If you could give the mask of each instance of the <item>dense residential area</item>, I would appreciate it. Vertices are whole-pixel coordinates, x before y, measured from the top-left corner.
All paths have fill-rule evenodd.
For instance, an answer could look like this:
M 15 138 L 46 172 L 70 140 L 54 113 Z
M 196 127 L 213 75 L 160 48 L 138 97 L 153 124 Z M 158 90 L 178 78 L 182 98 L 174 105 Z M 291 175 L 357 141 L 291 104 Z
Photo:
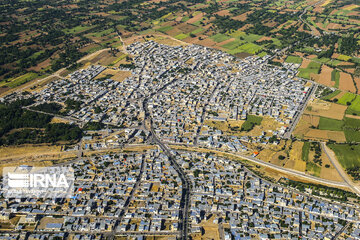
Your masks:
M 289 65 L 286 70 L 267 64 L 270 56 L 258 57 L 248 57 L 242 60 L 223 52 L 196 45 L 177 46 L 173 47 L 152 41 L 133 43 L 125 48 L 132 60 L 131 64 L 117 68 L 128 76 L 121 81 L 112 80 L 114 76 L 106 73 L 111 68 L 100 65 L 91 65 L 50 83 L 39 89 L 27 93 L 17 92 L 0 99 L 7 105 L 19 103 L 26 112 L 54 118 L 66 125 L 81 127 L 82 135 L 77 142 L 65 144 L 61 151 L 67 154 L 74 153 L 78 155 L 69 163 L 65 161 L 57 165 L 74 167 L 76 177 L 74 183 L 75 191 L 71 199 L 3 199 L 6 204 L 1 208 L 2 226 L 6 239 L 55 237 L 82 239 L 95 239 L 131 236 L 137 238 L 156 236 L 201 238 L 215 231 L 223 239 L 330 239 L 340 234 L 344 239 L 360 237 L 359 213 L 357 209 L 356 186 L 354 193 L 327 191 L 322 185 L 345 188 L 349 186 L 345 182 L 329 180 L 283 167 L 285 173 L 316 182 L 321 185 L 300 185 L 282 176 L 278 182 L 268 175 L 259 172 L 260 165 L 278 170 L 282 168 L 258 158 L 266 147 L 277 147 L 285 141 L 295 141 L 291 135 L 308 103 L 325 91 L 315 83 L 296 77 L 298 65 Z M 218 152 L 236 156 L 240 159 L 217 156 Z M 262 122 L 269 122 L 269 126 L 264 127 Z M 117 151 L 131 147 L 130 151 Z M 225 129 L 221 124 L 230 125 Z M 353 201 L 348 202 L 346 196 Z
M 2 239 L 15 239 L 26 237 L 30 239 L 42 239 L 46 237 L 56 237 L 76 239 L 100 239 L 107 236 L 134 236 L 161 235 L 175 238 L 180 229 L 180 215 L 183 208 L 181 201 L 182 182 L 179 176 L 166 155 L 159 150 L 150 150 L 143 153 L 133 153 L 114 155 L 104 155 L 92 157 L 86 160 L 79 160 L 71 164 L 75 171 L 76 178 L 75 183 L 76 190 L 72 199 L 68 201 L 57 199 L 50 200 L 40 199 L 2 200 L 6 206 L 1 206 L 1 221 L 5 222 L 17 216 L 18 220 L 16 224 L 9 222 L 7 234 L 2 233 Z M 203 153 L 174 152 L 176 161 L 184 168 L 192 183 L 189 214 L 189 236 L 196 237 L 214 227 L 227 239 L 299 239 L 331 239 L 335 232 L 343 231 L 350 239 L 360 238 L 359 211 L 354 206 L 332 202 L 311 196 L 312 191 L 307 189 L 304 193 L 269 182 L 255 175 L 240 163 Z
M 349 240 L 360 239 L 360 2 L 351 0 L 57 0 L 1 0 L 0 8 L 0 240 L 126 240 L 266 240 L 270 239 Z

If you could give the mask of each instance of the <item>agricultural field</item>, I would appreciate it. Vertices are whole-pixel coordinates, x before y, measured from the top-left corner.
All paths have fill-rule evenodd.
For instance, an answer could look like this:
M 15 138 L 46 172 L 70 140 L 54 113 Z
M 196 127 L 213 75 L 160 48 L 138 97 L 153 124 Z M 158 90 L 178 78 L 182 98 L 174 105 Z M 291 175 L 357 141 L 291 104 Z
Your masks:
M 344 116 L 347 109 L 347 106 L 317 99 L 316 100 L 309 102 L 309 103 L 304 113 L 310 115 L 324 117 L 333 119 L 342 120 Z
M 348 92 L 346 93 L 339 99 L 338 100 L 337 104 L 338 103 L 344 105 L 348 105 L 348 103 L 351 103 L 356 97 L 356 95 Z
M 14 88 L 23 84 L 31 81 L 35 79 L 41 77 L 36 73 L 30 72 L 18 77 L 10 78 L 4 81 L 0 82 L 0 87 L 7 87 Z
M 339 161 L 344 168 L 347 169 L 355 167 L 360 167 L 360 145 L 339 144 L 328 144 L 328 145 L 335 153 Z
M 360 118 L 358 119 L 354 110 L 350 110 L 352 114 L 351 116 L 349 110 L 351 105 L 347 104 L 344 106 L 330 102 L 326 102 L 321 100 L 317 100 L 313 102 L 310 102 L 293 133 L 295 137 L 302 139 L 308 139 L 325 141 L 330 140 L 343 143 L 347 142 L 358 143 L 360 142 L 360 133 L 359 129 L 360 125 Z M 346 93 L 341 96 L 342 102 L 355 101 L 353 100 L 357 97 L 350 93 Z M 341 93 L 339 92 L 333 92 L 330 97 L 332 98 Z M 358 100 L 357 99 L 352 108 L 357 109 Z
M 320 120 L 318 128 L 321 130 L 326 130 L 341 131 L 343 126 L 344 126 L 344 122 L 340 120 L 332 119 L 330 118 L 320 117 Z
M 302 58 L 297 56 L 288 56 L 285 61 L 287 63 L 301 64 L 302 62 Z
M 110 79 L 121 82 L 122 81 L 126 79 L 126 78 L 131 76 L 131 72 L 129 71 L 123 71 L 111 69 L 110 70 L 109 68 L 105 70 L 95 78 L 98 79 Z
M 321 64 L 317 62 L 311 61 L 306 68 L 298 68 L 299 72 L 298 76 L 307 79 L 312 79 L 312 74 L 317 74 L 319 73 L 321 68 Z
M 229 36 L 222 34 L 218 33 L 220 34 L 213 35 L 215 36 L 210 37 L 211 39 L 218 43 L 222 42 L 230 38 Z

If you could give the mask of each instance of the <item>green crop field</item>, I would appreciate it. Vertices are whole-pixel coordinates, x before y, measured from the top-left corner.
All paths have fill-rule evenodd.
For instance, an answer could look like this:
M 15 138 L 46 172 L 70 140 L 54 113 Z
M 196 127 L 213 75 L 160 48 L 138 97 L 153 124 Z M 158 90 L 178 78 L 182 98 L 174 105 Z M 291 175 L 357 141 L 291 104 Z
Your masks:
M 312 162 L 307 162 L 306 165 L 306 171 L 313 173 L 311 174 L 318 177 L 320 176 L 321 168 L 322 167 L 320 167 L 314 163 Z
M 267 53 L 265 52 L 261 52 L 256 54 L 258 55 L 256 56 L 263 57 L 267 55 Z
M 350 93 L 349 92 L 345 93 L 339 100 L 338 98 L 338 103 L 343 105 L 347 105 L 347 102 L 351 102 L 350 103 L 355 99 L 356 95 L 357 94 Z
M 96 32 L 89 34 L 90 36 L 99 38 L 102 37 L 103 37 L 110 34 L 111 33 L 115 33 L 115 32 L 113 28 L 111 28 L 98 32 Z
M 182 33 L 175 36 L 175 38 L 179 40 L 181 40 L 187 38 L 189 35 Z
M 196 34 L 202 32 L 204 29 L 200 27 L 191 32 L 191 34 Z
M 298 69 L 299 71 L 298 76 L 302 78 L 309 79 L 310 79 L 310 75 L 311 73 L 315 73 L 317 72 L 311 69 L 298 68 L 300 69 Z
M 247 119 L 243 124 L 241 128 L 242 131 L 249 131 L 256 125 L 260 125 L 262 121 L 263 118 L 258 116 L 250 115 L 249 116 L 248 114 Z
M 345 117 L 343 121 L 344 121 L 344 125 L 343 127 L 345 135 L 347 142 L 360 142 L 360 130 L 359 132 L 360 126 L 360 121 L 359 119 L 349 118 Z
M 185 22 L 189 20 L 191 18 L 188 16 L 184 16 L 181 20 L 181 22 Z
M 341 131 L 344 124 L 344 122 L 340 120 L 330 119 L 331 118 L 320 117 L 319 125 L 319 129 L 322 130 L 326 130 Z
M 242 36 L 246 35 L 246 33 L 242 31 L 238 30 L 239 31 L 236 31 L 229 33 L 230 36 L 236 38 L 238 38 Z
M 264 36 L 253 34 L 247 34 L 240 37 L 241 40 L 242 38 L 246 41 L 249 42 L 253 42 L 258 40 L 262 38 Z
M 350 106 L 348 108 L 346 113 L 349 114 L 353 114 L 355 113 L 356 115 L 360 115 L 360 97 L 358 94 L 353 101 L 352 101 Z
M 247 43 L 237 48 L 240 50 L 244 50 L 242 51 L 245 52 L 252 54 L 255 54 L 263 49 L 262 48 L 262 47 L 252 43 Z
M 308 161 L 309 154 L 310 148 L 310 143 L 308 142 L 304 142 L 304 144 L 302 150 L 302 160 L 304 161 Z
M 331 74 L 331 81 L 335 81 L 335 85 L 333 85 L 337 88 L 339 87 L 340 73 L 340 72 L 335 69 L 334 69 Z
M 222 42 L 230 38 L 229 36 L 219 33 L 217 34 L 210 37 L 210 38 L 216 42 Z
M 345 129 L 344 131 L 347 142 L 356 142 L 356 143 L 360 142 L 360 132 L 358 130 L 350 129 Z
M 160 29 L 156 29 L 156 30 L 164 33 L 168 31 L 173 29 L 173 27 L 171 26 L 164 26 L 162 27 L 158 28 Z
M 96 26 L 82 26 L 78 25 L 80 26 L 73 27 L 75 28 L 67 29 L 62 30 L 66 33 L 71 34 L 69 33 L 75 34 L 86 31 L 95 27 Z
M 30 72 L 15 78 L 10 78 L 5 81 L 1 82 L 0 86 L 6 86 L 12 88 L 19 86 L 25 83 L 33 80 L 40 76 L 36 73 Z
M 303 78 L 310 79 L 311 75 L 311 73 L 318 74 L 320 70 L 321 66 L 321 64 L 313 61 L 312 62 L 311 61 L 307 67 L 308 68 L 298 68 L 299 72 L 298 76 Z
M 334 67 L 343 62 L 336 59 L 331 59 L 331 60 L 327 62 L 327 65 L 333 66 Z
M 351 59 L 351 57 L 349 56 L 344 55 L 340 55 L 336 58 L 343 61 L 347 61 Z
M 221 47 L 231 50 L 232 50 L 240 46 L 246 42 L 239 40 L 234 40 L 234 41 L 227 43 L 223 45 L 221 45 Z
M 345 127 L 350 128 L 352 128 L 356 129 L 360 128 L 360 119 L 351 118 L 345 117 L 344 120 Z
M 360 63 L 360 58 L 356 57 L 352 57 L 354 58 L 351 58 L 351 61 L 356 63 Z
M 311 61 L 307 67 L 307 69 L 312 69 L 317 71 L 317 73 L 318 73 L 321 67 L 321 64 L 313 61 L 312 62 Z
M 351 145 L 351 146 L 347 144 L 329 144 L 328 146 L 334 151 L 340 163 L 345 169 L 355 167 L 360 167 L 360 145 Z
M 288 56 L 285 61 L 286 63 L 290 63 L 301 64 L 302 62 L 302 58 L 297 56 Z

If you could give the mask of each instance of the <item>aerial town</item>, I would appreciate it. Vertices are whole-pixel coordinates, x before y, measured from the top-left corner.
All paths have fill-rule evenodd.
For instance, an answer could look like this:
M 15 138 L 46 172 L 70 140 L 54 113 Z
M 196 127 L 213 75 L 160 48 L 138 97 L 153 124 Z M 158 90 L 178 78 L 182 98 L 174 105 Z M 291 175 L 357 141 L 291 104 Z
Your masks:
M 85 69 L 74 72 L 69 77 L 52 82 L 43 90 L 27 96 L 9 95 L 4 99 L 16 99 L 20 97 L 36 97 L 36 105 L 47 102 L 63 103 L 69 99 L 80 104 L 78 108 L 67 112 L 68 117 L 76 122 L 84 124 L 88 122 L 101 122 L 108 125 L 132 128 L 141 126 L 145 117 L 146 107 L 151 115 L 156 133 L 166 142 L 181 143 L 196 145 L 199 139 L 216 133 L 206 124 L 207 121 L 245 120 L 249 114 L 274 118 L 281 126 L 272 134 L 282 136 L 290 129 L 292 124 L 296 123 L 297 112 L 306 105 L 312 85 L 303 80 L 294 79 L 295 71 L 290 68 L 285 71 L 265 64 L 266 58 L 249 57 L 244 60 L 237 59 L 226 53 L 200 46 L 192 45 L 184 47 L 175 47 L 159 44 L 153 41 L 142 43 L 135 43 L 127 47 L 127 52 L 134 57 L 135 68 L 131 71 L 132 75 L 122 82 L 118 82 L 110 79 L 94 79 L 106 68 L 101 66 L 91 66 Z M 214 147 L 220 144 L 213 143 Z
M 75 169 L 75 194 L 70 200 L 56 199 L 39 199 L 31 198 L 2 200 L 0 211 L 1 222 L 8 222 L 8 231 L 2 235 L 1 239 L 55 239 L 59 237 L 69 239 L 100 239 L 111 236 L 132 236 L 136 239 L 143 239 L 141 235 L 146 236 L 156 233 L 175 239 L 179 232 L 180 216 L 183 209 L 181 202 L 182 181 L 166 155 L 159 148 L 141 153 L 134 153 L 94 156 L 89 159 L 81 159 L 69 164 Z M 189 214 L 190 227 L 189 232 L 194 238 L 207 228 L 216 226 L 222 231 L 225 239 L 296 239 L 300 236 L 304 239 L 332 239 L 333 233 L 347 227 L 344 233 L 350 239 L 358 239 L 360 235 L 359 210 L 347 204 L 335 204 L 319 198 L 312 197 L 310 192 L 303 193 L 269 182 L 256 176 L 239 162 L 223 159 L 206 153 L 174 152 L 176 160 L 185 171 L 192 184 Z M 16 216 L 20 219 L 15 226 L 8 220 Z
M 266 64 L 267 57 L 247 57 L 243 61 L 223 52 L 195 45 L 173 47 L 150 41 L 133 43 L 125 49 L 133 59 L 133 66 L 121 69 L 132 73 L 122 82 L 96 77 L 107 68 L 99 65 L 92 65 L 74 72 L 68 76 L 49 83 L 41 90 L 26 94 L 18 93 L 11 94 L 0 100 L 9 102 L 22 98 L 35 98 L 35 104 L 25 107 L 30 111 L 37 111 L 33 107 L 49 102 L 75 105 L 72 109 L 57 117 L 80 126 L 93 122 L 104 124 L 104 128 L 97 131 L 87 131 L 78 144 L 63 149 L 63 151 L 80 151 L 77 159 L 60 165 L 73 167 L 75 171 L 74 193 L 71 199 L 56 199 L 14 198 L 6 199 L 2 196 L 0 208 L 0 224 L 4 232 L 0 239 L 115 239 L 144 239 L 148 236 L 164 236 L 168 239 L 201 239 L 201 235 L 216 227 L 223 239 L 333 239 L 335 233 L 339 239 L 360 239 L 359 210 L 355 205 L 333 201 L 312 195 L 310 187 L 301 192 L 294 188 L 271 182 L 251 171 L 241 162 L 216 156 L 210 153 L 181 150 L 172 150 L 166 145 L 197 146 L 256 156 L 247 144 L 252 141 L 264 144 L 278 144 L 277 138 L 287 138 L 316 88 L 315 84 L 295 77 L 297 71 L 291 67 L 282 69 Z M 250 137 L 245 134 L 230 135 L 212 126 L 212 121 L 230 121 L 245 120 L 250 116 L 263 116 L 273 120 L 275 128 Z M 98 154 L 84 157 L 82 151 L 120 149 L 130 143 L 138 145 L 147 144 L 153 148 L 141 151 Z M 11 221 L 16 217 L 19 221 Z

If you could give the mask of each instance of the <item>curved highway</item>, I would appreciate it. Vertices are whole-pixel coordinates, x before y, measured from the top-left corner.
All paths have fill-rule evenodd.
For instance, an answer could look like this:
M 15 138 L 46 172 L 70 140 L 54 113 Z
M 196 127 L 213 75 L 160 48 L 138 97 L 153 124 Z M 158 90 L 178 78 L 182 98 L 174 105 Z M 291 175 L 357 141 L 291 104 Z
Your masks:
M 295 170 L 286 168 L 267 162 L 264 161 L 254 157 L 245 155 L 238 153 L 232 153 L 219 151 L 217 150 L 201 148 L 195 148 L 187 146 L 183 149 L 189 151 L 207 151 L 215 153 L 224 154 L 225 154 L 236 157 L 253 162 L 259 165 L 263 166 L 291 175 L 305 179 L 310 180 L 314 182 L 329 186 L 340 187 L 349 187 L 349 185 L 348 184 L 344 182 L 340 182 L 324 179 L 306 174 L 302 172 Z

